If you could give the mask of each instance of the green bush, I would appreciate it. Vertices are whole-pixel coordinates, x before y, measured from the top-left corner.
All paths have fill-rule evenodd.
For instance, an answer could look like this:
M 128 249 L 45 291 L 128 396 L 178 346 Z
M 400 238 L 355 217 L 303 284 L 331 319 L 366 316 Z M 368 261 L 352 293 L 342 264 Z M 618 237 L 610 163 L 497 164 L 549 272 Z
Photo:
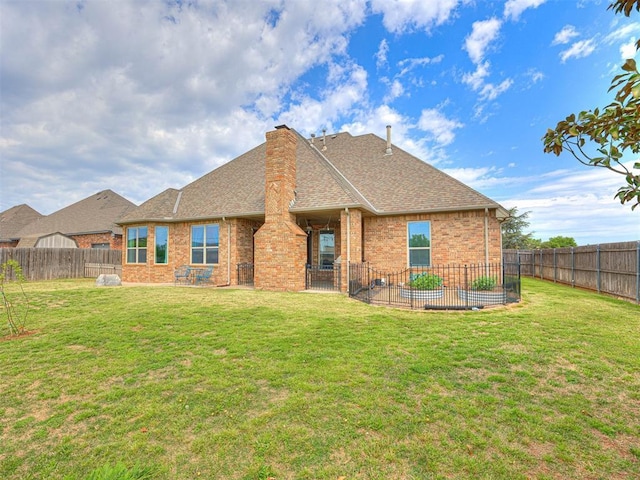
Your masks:
M 441 277 L 435 274 L 422 273 L 414 277 L 408 284 L 408 286 L 419 290 L 434 290 L 442 286 L 443 282 Z
M 497 285 L 497 281 L 495 277 L 483 276 L 479 277 L 473 281 L 471 287 L 475 290 L 479 290 L 486 291 L 493 290 L 496 285 Z

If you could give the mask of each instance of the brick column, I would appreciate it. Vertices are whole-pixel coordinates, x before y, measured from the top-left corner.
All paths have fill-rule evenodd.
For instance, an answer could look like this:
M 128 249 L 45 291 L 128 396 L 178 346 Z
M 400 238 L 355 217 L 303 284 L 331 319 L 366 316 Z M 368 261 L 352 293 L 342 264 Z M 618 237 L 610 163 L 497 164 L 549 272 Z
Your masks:
M 266 134 L 265 211 L 265 222 L 255 234 L 255 258 L 254 287 L 269 290 L 284 290 L 299 291 L 305 289 L 306 234 L 296 223 L 296 218 L 289 210 L 291 204 L 295 201 L 297 135 L 286 126 L 281 126 Z

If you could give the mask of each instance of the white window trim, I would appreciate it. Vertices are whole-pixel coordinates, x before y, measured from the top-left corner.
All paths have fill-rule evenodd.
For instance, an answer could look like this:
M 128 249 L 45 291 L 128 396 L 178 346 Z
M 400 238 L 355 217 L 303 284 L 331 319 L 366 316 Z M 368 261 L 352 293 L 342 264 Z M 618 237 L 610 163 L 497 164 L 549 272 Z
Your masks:
M 190 227 L 190 238 L 189 243 L 190 247 L 189 258 L 190 264 L 195 265 L 215 265 L 219 264 L 220 260 L 220 223 L 207 223 L 205 224 L 192 224 Z M 193 260 L 193 227 L 204 227 L 204 242 L 203 247 L 196 247 L 194 248 L 203 250 L 203 263 L 194 263 Z M 218 229 L 218 246 L 214 247 L 206 247 L 206 226 L 216 226 Z M 215 248 L 218 253 L 218 263 L 206 263 L 206 252 L 207 248 Z
M 127 227 L 126 234 L 126 263 L 132 265 L 143 265 L 147 264 L 149 260 L 148 256 L 149 238 L 149 230 L 148 226 L 137 226 L 133 227 Z M 147 244 L 145 247 L 141 247 L 138 245 L 139 241 L 139 230 L 142 228 L 146 228 L 147 232 L 146 236 L 147 240 Z M 136 229 L 136 247 L 128 247 L 129 239 L 129 229 Z M 129 262 L 129 256 L 128 254 L 129 250 L 135 250 L 136 254 L 136 262 Z M 146 262 L 139 262 L 139 251 L 143 249 L 146 251 Z
M 169 225 L 156 225 L 154 228 L 154 243 L 153 247 L 154 261 L 154 265 L 165 266 L 169 264 Z M 157 228 L 166 228 L 167 235 L 166 248 L 166 262 L 162 263 L 157 263 L 156 251 L 157 245 Z
M 413 221 L 408 221 L 407 224 L 406 235 L 407 257 L 407 267 L 431 267 L 433 263 L 432 258 L 432 249 L 433 249 L 431 221 L 429 220 L 417 220 Z M 410 225 L 415 223 L 425 223 L 429 224 L 429 247 L 410 247 Z M 411 265 L 411 250 L 429 250 L 429 265 Z

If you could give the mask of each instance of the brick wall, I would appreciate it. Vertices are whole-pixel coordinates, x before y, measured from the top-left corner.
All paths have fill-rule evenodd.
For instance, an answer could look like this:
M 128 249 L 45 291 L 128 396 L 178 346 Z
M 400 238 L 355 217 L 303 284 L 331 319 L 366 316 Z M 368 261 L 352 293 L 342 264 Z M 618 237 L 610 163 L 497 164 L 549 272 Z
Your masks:
M 229 223 L 231 227 L 230 269 L 230 285 L 237 285 L 237 265 L 240 263 L 254 263 L 254 257 L 253 253 L 254 245 L 254 234 L 262 224 L 259 222 L 243 219 L 230 219 Z
M 84 249 L 92 248 L 92 244 L 109 244 L 109 248 L 116 250 L 122 248 L 122 235 L 118 234 L 113 234 L 110 232 L 103 232 L 99 233 L 82 235 L 75 235 L 71 236 L 77 243 L 79 248 L 86 248 Z
M 128 225 L 124 227 L 124 235 L 126 240 L 126 232 L 128 227 L 146 226 L 148 231 L 147 248 L 147 262 L 143 264 L 127 264 L 127 256 L 126 241 L 122 243 L 123 259 L 122 280 L 126 282 L 149 283 L 172 283 L 174 279 L 174 271 L 178 266 L 190 265 L 190 253 L 191 225 L 219 223 L 211 221 L 209 222 L 187 223 L 183 222 L 167 224 L 159 223 Z M 226 245 L 226 238 L 227 230 L 220 221 L 219 231 L 220 235 L 219 258 L 219 263 L 215 265 L 211 282 L 215 284 L 226 283 L 227 278 L 226 261 L 227 252 Z M 156 264 L 154 248 L 155 242 L 155 226 L 168 226 L 168 264 Z M 196 265 L 202 267 L 206 265 Z
M 363 247 L 365 260 L 370 263 L 372 267 L 389 271 L 397 271 L 408 268 L 407 223 L 411 221 L 431 221 L 431 265 L 485 263 L 485 210 L 473 211 L 380 217 L 368 217 L 364 219 L 364 243 Z M 488 220 L 489 244 L 489 262 L 501 262 L 501 240 L 500 225 L 495 215 L 495 211 L 490 211 Z

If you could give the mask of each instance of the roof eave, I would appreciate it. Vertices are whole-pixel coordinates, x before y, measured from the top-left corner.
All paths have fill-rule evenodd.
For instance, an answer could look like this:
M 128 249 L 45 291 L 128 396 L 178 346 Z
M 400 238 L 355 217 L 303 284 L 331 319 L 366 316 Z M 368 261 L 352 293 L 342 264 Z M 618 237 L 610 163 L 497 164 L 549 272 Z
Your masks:
M 322 212 L 339 210 L 350 209 L 360 209 L 373 214 L 379 214 L 376 210 L 363 205 L 354 203 L 355 204 L 348 204 L 333 206 L 319 207 L 293 208 L 289 211 L 294 214 L 303 213 Z
M 119 226 L 150 222 L 151 223 L 169 223 L 192 222 L 196 222 L 210 220 L 223 220 L 227 218 L 245 218 L 264 217 L 264 211 L 258 211 L 254 212 L 221 214 L 193 217 L 145 217 L 138 219 L 132 219 L 116 222 Z
M 500 205 L 494 203 L 494 204 L 479 205 L 463 207 L 443 207 L 423 209 L 419 209 L 396 211 L 388 211 L 378 210 L 376 215 L 383 216 L 410 215 L 424 213 L 438 213 L 443 212 L 466 211 L 482 210 L 486 209 L 497 210 L 501 209 L 504 210 Z

